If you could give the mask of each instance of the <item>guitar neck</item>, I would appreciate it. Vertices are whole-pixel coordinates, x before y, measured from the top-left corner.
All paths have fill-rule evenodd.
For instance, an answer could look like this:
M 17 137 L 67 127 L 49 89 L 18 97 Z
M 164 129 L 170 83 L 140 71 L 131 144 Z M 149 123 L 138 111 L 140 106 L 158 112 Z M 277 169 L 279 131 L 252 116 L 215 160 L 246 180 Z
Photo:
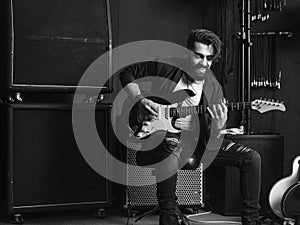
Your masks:
M 184 117 L 190 115 L 202 114 L 206 112 L 207 112 L 207 106 L 201 105 L 197 106 L 187 106 L 183 107 L 177 106 L 179 107 L 170 108 L 170 117 Z M 238 110 L 242 110 L 251 109 L 252 106 L 252 102 L 230 102 L 232 103 L 227 103 L 225 104 L 227 107 L 229 111 Z

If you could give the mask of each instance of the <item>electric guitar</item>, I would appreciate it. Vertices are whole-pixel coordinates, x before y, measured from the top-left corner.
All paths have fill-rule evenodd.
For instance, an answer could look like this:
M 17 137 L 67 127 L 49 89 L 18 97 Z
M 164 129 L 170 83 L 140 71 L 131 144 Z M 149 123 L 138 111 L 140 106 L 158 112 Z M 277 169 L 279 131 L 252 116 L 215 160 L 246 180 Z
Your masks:
M 159 104 L 160 104 L 158 108 L 158 119 L 149 120 L 146 124 L 144 119 L 140 119 L 140 113 L 137 104 L 134 104 L 133 107 L 124 114 L 126 116 L 129 118 L 129 123 L 128 125 L 131 130 L 131 135 L 134 135 L 138 139 L 143 139 L 157 132 L 160 132 L 167 133 L 165 132 L 178 133 L 182 131 L 175 126 L 175 120 L 180 117 L 185 117 L 189 115 L 193 115 L 205 113 L 207 110 L 207 106 L 200 105 L 196 106 L 181 107 L 180 104 L 184 99 L 183 95 L 181 94 L 183 90 L 174 92 L 171 96 L 159 97 L 146 97 Z M 256 110 L 261 113 L 264 113 L 273 110 L 286 111 L 285 106 L 280 102 L 272 100 L 259 99 L 249 102 L 236 102 L 226 103 L 228 110 L 240 110 L 251 109 Z M 176 101 L 179 99 L 178 103 Z
M 293 162 L 292 171 L 291 175 L 280 180 L 275 183 L 270 192 L 269 197 L 269 201 L 271 208 L 276 215 L 281 218 L 284 219 L 292 218 L 297 215 L 299 218 L 300 214 L 300 156 L 297 156 Z

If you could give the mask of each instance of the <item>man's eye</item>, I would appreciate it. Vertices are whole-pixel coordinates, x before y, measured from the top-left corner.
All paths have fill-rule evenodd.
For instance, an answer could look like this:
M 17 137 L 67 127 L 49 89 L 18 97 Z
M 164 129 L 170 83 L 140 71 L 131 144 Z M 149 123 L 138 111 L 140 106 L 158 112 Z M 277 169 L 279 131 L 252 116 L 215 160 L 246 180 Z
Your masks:
M 203 59 L 204 57 L 204 55 L 196 53 L 194 53 L 195 57 L 199 59 Z
M 205 56 L 202 54 L 198 53 L 194 53 L 195 58 L 200 59 L 202 59 L 206 58 L 207 60 L 208 61 L 212 61 L 213 60 L 213 56 Z

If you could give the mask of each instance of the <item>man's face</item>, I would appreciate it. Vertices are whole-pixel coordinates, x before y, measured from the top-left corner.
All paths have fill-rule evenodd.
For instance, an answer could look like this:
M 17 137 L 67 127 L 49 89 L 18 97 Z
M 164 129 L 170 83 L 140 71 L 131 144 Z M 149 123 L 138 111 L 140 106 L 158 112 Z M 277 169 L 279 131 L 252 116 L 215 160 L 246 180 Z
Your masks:
M 202 80 L 204 77 L 207 70 L 211 67 L 212 63 L 213 56 L 214 50 L 212 45 L 207 45 L 199 42 L 195 42 L 194 45 L 194 50 L 189 53 L 188 60 L 190 71 L 190 76 L 191 76 L 196 80 Z

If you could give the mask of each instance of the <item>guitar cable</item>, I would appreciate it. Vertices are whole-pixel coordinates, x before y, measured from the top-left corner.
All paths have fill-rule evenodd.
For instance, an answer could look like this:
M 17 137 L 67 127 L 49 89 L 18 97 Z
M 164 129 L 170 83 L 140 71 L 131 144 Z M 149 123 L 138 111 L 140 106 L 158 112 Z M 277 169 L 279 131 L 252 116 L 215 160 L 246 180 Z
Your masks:
M 237 224 L 241 225 L 241 222 L 237 221 L 232 221 L 228 220 L 230 221 L 222 220 L 196 220 L 192 219 L 192 217 L 196 217 L 204 215 L 211 214 L 212 212 L 213 211 L 208 211 L 206 212 L 198 213 L 196 214 L 188 215 L 187 218 L 194 223 L 207 224 Z
M 208 211 L 203 212 L 195 214 L 187 215 L 187 218 L 194 223 L 205 224 L 237 224 L 241 225 L 241 222 L 239 221 L 233 221 L 227 220 L 229 221 L 223 220 L 196 220 L 191 217 L 196 217 L 213 213 L 217 211 L 213 209 L 213 208 L 207 200 L 206 202 L 206 206 L 208 210 Z

